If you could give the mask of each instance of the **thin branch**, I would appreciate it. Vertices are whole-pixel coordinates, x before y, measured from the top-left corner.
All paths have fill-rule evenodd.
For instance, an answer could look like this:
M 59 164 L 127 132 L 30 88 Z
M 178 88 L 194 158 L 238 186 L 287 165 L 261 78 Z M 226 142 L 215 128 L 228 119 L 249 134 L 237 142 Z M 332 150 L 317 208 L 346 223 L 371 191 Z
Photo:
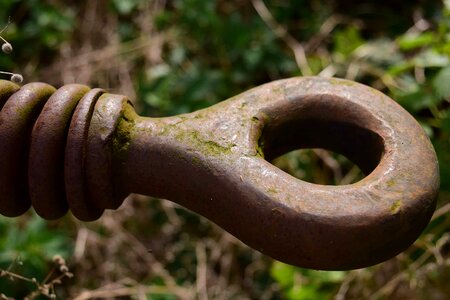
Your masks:
M 34 280 L 23 276 L 6 270 L 0 270 L 0 277 L 9 276 L 7 277 L 14 278 L 25 281 L 35 283 L 35 281 Z
M 432 217 L 432 220 L 434 220 L 450 212 L 450 203 L 448 203 L 436 210 Z
M 204 245 L 200 243 L 198 243 L 195 250 L 196 250 L 197 263 L 196 280 L 196 286 L 198 298 L 200 300 L 207 300 L 208 298 L 207 287 L 207 260 Z
M 139 285 L 137 286 L 129 287 L 109 288 L 105 288 L 99 289 L 92 291 L 87 291 L 83 292 L 78 296 L 73 299 L 76 300 L 86 300 L 95 298 L 100 299 L 119 297 L 131 296 L 144 293 L 145 294 L 156 294 L 175 295 L 179 297 L 185 296 L 189 292 L 182 288 L 167 287 L 161 286 L 145 286 Z
M 332 170 L 335 182 L 340 182 L 342 179 L 342 171 L 339 163 L 328 151 L 321 149 L 313 149 L 313 152 L 322 160 L 324 164 Z
M 252 0 L 252 4 L 258 14 L 264 22 L 275 34 L 279 38 L 285 42 L 287 46 L 291 49 L 294 55 L 297 64 L 303 76 L 307 76 L 314 75 L 308 63 L 306 55 L 305 50 L 302 44 L 295 39 L 287 30 L 287 29 L 277 22 L 265 4 L 262 0 Z
M 306 44 L 304 48 L 305 48 L 305 51 L 310 52 L 314 51 L 321 44 L 324 39 L 328 38 L 330 34 L 334 29 L 336 26 L 343 22 L 344 19 L 343 16 L 337 15 L 338 14 L 333 14 L 324 21 L 320 28 L 318 33 L 311 38 Z
M 0 32 L 0 34 L 4 32 L 9 26 L 11 23 L 11 18 L 9 15 L 8 20 L 8 22 L 7 23 L 4 27 Z

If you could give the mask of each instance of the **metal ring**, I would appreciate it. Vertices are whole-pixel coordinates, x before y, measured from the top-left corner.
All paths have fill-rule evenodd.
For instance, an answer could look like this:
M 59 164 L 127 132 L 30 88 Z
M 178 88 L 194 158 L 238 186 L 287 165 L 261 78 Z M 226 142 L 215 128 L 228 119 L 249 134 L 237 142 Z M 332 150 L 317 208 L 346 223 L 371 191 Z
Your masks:
M 72 118 L 67 138 L 65 160 L 64 174 L 66 195 L 70 210 L 75 217 L 83 221 L 92 221 L 98 219 L 104 211 L 104 209 L 96 205 L 95 201 L 89 197 L 88 189 L 86 183 L 86 167 L 85 163 L 86 151 L 86 143 L 90 122 L 94 109 L 96 103 L 98 99 L 105 91 L 101 89 L 92 89 L 79 102 Z
M 44 83 L 31 83 L 21 87 L 20 90 L 13 94 L 4 105 L 0 113 L 0 165 L 0 190 L 2 194 L 0 202 L 0 212 L 4 215 L 12 217 L 23 214 L 30 206 L 30 201 L 28 191 L 28 162 L 29 136 L 33 125 L 40 111 L 47 100 L 54 91 L 54 88 Z
M 49 98 L 34 125 L 31 135 L 31 144 L 29 153 L 28 180 L 28 187 L 32 204 L 36 212 L 42 217 L 48 219 L 56 219 L 61 217 L 67 212 L 68 208 L 64 186 L 64 151 L 66 143 L 66 137 L 73 111 L 74 111 L 78 102 L 90 89 L 86 86 L 74 84 L 64 86 L 59 89 Z

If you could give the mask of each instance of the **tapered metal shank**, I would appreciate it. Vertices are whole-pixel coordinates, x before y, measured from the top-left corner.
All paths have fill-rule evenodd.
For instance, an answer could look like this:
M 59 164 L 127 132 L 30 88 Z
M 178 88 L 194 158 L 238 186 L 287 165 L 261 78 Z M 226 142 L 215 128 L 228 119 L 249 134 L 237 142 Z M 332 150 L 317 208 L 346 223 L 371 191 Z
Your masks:
M 137 116 L 131 103 L 126 97 L 79 85 L 67 85 L 57 90 L 43 83 L 31 83 L 20 87 L 5 81 L 0 81 L 0 214 L 12 217 L 22 214 L 32 205 L 38 214 L 47 219 L 59 218 L 69 210 L 79 219 L 89 221 L 99 218 L 104 210 L 117 208 L 131 192 L 169 199 L 208 218 L 250 246 L 280 261 L 299 266 L 325 270 L 359 268 L 379 263 L 406 249 L 425 228 L 434 210 L 439 183 L 438 167 L 435 153 L 428 138 L 418 123 L 394 101 L 372 88 L 346 80 L 304 77 L 277 81 L 263 85 L 206 109 L 187 114 L 164 118 L 149 118 Z M 271 160 L 291 150 L 302 148 L 325 148 L 345 155 L 362 169 L 367 176 L 357 183 L 339 186 L 327 186 L 308 183 L 295 178 L 271 164 Z

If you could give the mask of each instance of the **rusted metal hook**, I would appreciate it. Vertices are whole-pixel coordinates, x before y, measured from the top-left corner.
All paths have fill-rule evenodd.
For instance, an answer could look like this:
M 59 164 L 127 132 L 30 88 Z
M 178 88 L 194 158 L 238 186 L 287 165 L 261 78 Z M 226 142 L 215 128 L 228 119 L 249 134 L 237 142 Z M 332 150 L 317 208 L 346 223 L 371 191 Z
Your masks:
M 32 205 L 38 214 L 47 219 L 60 218 L 70 209 L 76 218 L 86 221 L 97 219 L 104 210 L 117 208 L 128 194 L 135 193 L 170 199 L 210 219 L 252 247 L 276 259 L 298 266 L 325 270 L 360 268 L 381 262 L 406 249 L 420 234 L 432 215 L 439 186 L 438 166 L 435 153 L 428 138 L 418 123 L 394 101 L 374 89 L 347 80 L 305 77 L 276 81 L 253 89 L 209 108 L 188 114 L 164 118 L 148 118 L 137 116 L 128 98 L 79 85 L 67 85 L 57 90 L 43 83 L 31 83 L 20 87 L 5 81 L 0 82 L 0 213 L 9 216 L 21 215 Z M 317 185 L 296 179 L 271 164 L 272 159 L 288 151 L 300 148 L 324 148 L 344 154 L 360 167 L 367 176 L 357 183 L 340 186 Z

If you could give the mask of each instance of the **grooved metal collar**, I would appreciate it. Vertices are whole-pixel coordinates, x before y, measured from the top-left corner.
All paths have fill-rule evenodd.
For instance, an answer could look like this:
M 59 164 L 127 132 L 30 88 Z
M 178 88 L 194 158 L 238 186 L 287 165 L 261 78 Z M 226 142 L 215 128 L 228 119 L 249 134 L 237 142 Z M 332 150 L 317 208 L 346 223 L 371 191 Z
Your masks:
M 395 102 L 372 88 L 346 80 L 304 77 L 276 81 L 253 89 L 209 108 L 188 114 L 164 118 L 148 118 L 137 116 L 127 97 L 80 85 L 67 85 L 57 90 L 44 83 L 31 83 L 21 87 L 6 81 L 0 81 L 0 213 L 11 217 L 21 215 L 32 205 L 39 215 L 47 219 L 57 219 L 70 210 L 80 220 L 88 221 L 98 219 L 105 209 L 116 209 L 130 192 L 170 199 L 210 219 L 250 246 L 276 259 L 299 266 L 318 269 L 353 269 L 376 264 L 401 252 L 415 240 L 427 224 L 434 210 L 439 184 L 437 159 L 431 143 L 418 123 Z M 273 166 L 269 161 L 282 154 L 298 148 L 325 148 L 345 155 L 360 167 L 367 176 L 355 184 L 339 186 L 322 186 L 301 181 Z

